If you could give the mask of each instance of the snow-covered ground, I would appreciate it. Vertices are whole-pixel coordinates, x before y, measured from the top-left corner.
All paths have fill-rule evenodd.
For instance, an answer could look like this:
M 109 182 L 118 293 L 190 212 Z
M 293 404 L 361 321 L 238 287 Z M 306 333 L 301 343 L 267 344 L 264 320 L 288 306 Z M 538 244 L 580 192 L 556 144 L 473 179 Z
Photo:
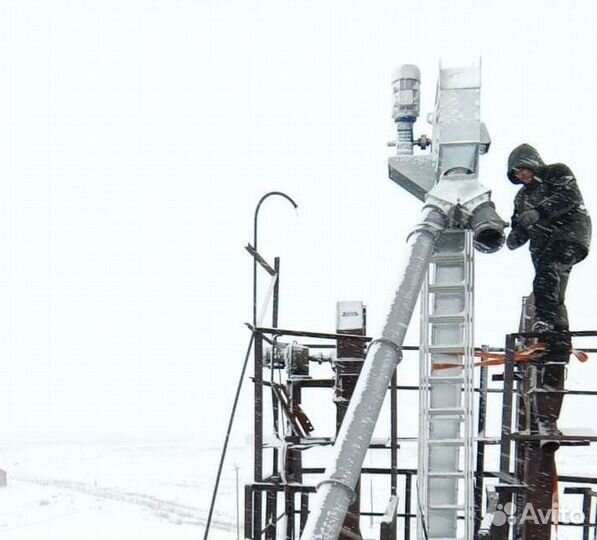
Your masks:
M 8 486 L 0 489 L 0 539 L 68 539 L 105 540 L 117 538 L 136 539 L 202 539 L 219 455 L 218 447 L 186 442 L 178 443 L 99 444 L 95 443 L 38 443 L 16 444 L 0 447 L 0 467 L 8 471 Z M 250 476 L 250 453 L 246 448 L 235 447 L 230 449 L 222 480 L 217 509 L 212 524 L 210 538 L 226 540 L 236 538 L 236 505 L 234 464 L 238 464 L 241 489 L 245 474 Z
M 131 539 L 182 540 L 203 538 L 206 520 L 221 449 L 220 445 L 184 441 L 155 443 L 64 443 L 30 442 L 0 446 L 0 467 L 8 472 L 8 486 L 0 489 L 0 540 L 36 539 L 53 540 L 81 539 L 92 540 Z M 209 538 L 215 540 L 232 540 L 237 538 L 236 493 L 236 465 L 239 473 L 240 537 L 243 538 L 243 485 L 251 481 L 252 469 L 252 450 L 250 446 L 231 445 L 224 468 Z M 378 520 L 365 520 L 361 527 L 367 538 L 373 538 L 378 530 Z M 363 508 L 370 508 L 372 483 L 363 486 Z M 321 465 L 329 452 L 329 448 L 313 452 L 310 458 Z M 382 486 L 383 500 L 374 492 L 375 505 L 384 510 L 388 486 Z M 411 448 L 408 452 L 411 467 L 414 454 Z M 367 465 L 376 465 L 373 456 L 368 458 Z
M 0 539 L 65 540 L 73 539 L 98 540 L 125 539 L 186 540 L 203 538 L 205 524 L 220 452 L 219 445 L 185 441 L 172 442 L 100 443 L 95 442 L 73 443 L 34 442 L 5 444 L 0 448 L 0 467 L 8 472 L 8 486 L 0 489 Z M 240 535 L 242 539 L 243 499 L 243 485 L 250 481 L 252 470 L 251 447 L 237 444 L 231 446 L 224 466 L 222 480 L 210 535 L 213 540 L 236 540 L 236 465 L 239 473 Z M 560 474 L 594 474 L 597 457 L 592 447 L 562 449 L 558 458 Z M 365 510 L 383 503 L 382 499 L 387 489 L 371 495 L 372 484 L 366 479 L 362 484 L 362 503 Z M 413 466 L 416 453 L 409 443 L 401 451 L 401 466 Z M 363 519 L 363 532 L 367 538 L 377 537 L 378 523 Z M 578 529 L 560 528 L 559 539 L 580 539 Z M 566 497 L 560 502 L 567 508 L 581 501 Z M 367 457 L 365 465 L 376 465 L 373 455 Z

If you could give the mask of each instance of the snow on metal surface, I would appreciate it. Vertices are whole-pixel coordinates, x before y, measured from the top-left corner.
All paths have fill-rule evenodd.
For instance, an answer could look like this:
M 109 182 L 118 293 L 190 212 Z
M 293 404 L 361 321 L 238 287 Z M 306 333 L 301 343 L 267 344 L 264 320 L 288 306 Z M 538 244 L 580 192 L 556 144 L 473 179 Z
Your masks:
M 333 457 L 320 485 L 302 539 L 307 540 L 334 540 L 338 536 L 348 507 L 351 501 L 360 472 L 391 377 L 401 357 L 400 347 L 403 342 L 433 250 L 435 242 L 444 225 L 444 219 L 438 211 L 426 209 L 424 221 L 411 236 L 409 243 L 410 252 L 380 338 L 371 343 L 351 401 L 334 446 Z

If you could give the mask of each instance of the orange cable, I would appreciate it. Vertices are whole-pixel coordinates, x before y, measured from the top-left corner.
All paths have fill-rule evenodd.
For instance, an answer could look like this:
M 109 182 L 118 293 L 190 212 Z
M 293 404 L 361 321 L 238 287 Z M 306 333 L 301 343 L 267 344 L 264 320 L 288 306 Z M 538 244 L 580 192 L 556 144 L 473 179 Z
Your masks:
M 474 367 L 480 367 L 501 365 L 505 364 L 506 358 L 504 354 L 498 353 L 475 351 L 474 355 L 481 358 L 482 360 L 473 364 Z M 546 347 L 544 344 L 536 344 L 514 353 L 514 358 L 515 362 L 522 363 L 528 362 L 537 358 L 539 354 L 545 351 Z M 571 349 L 570 353 L 582 363 L 586 362 L 589 358 L 588 354 L 583 351 L 575 349 Z M 434 370 L 439 370 L 462 367 L 462 364 L 450 363 L 436 363 L 432 365 Z M 453 355 L 458 353 L 449 353 Z

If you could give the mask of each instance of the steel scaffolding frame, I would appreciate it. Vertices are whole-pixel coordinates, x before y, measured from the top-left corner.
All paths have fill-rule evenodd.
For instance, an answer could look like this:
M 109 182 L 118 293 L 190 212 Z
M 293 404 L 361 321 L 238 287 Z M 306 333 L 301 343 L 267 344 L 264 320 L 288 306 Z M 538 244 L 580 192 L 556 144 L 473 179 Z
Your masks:
M 511 344 L 510 354 L 506 348 L 507 362 L 503 371 L 490 376 L 486 367 L 480 368 L 478 381 L 473 390 L 477 402 L 478 418 L 475 441 L 476 451 L 473 476 L 474 484 L 474 514 L 475 532 L 473 538 L 483 539 L 506 540 L 510 533 L 508 525 L 491 529 L 492 513 L 498 503 L 504 504 L 512 500 L 512 495 L 525 486 L 516 477 L 517 462 L 513 460 L 520 445 L 529 442 L 510 427 L 515 417 L 513 404 L 517 396 L 513 344 L 519 333 L 507 336 L 506 343 Z M 299 500 L 294 502 L 293 512 L 296 517 L 293 533 L 277 528 L 274 538 L 297 539 L 302 531 L 308 514 L 311 495 L 315 493 L 315 483 L 312 478 L 324 474 L 325 467 L 301 467 L 302 481 L 286 484 L 273 477 L 255 479 L 245 489 L 245 507 L 244 534 L 246 539 L 263 540 L 273 536 L 266 536 L 264 496 L 273 493 L 286 493 Z M 395 516 L 397 521 L 396 534 L 380 538 L 415 540 L 417 468 L 389 467 L 365 467 L 360 471 L 366 475 L 388 475 L 392 480 L 392 487 L 401 502 Z M 597 477 L 559 475 L 558 480 L 565 485 L 564 494 L 581 498 L 586 520 L 580 524 L 559 523 L 561 527 L 583 527 L 583 540 L 588 540 L 591 531 L 597 531 L 597 499 Z M 262 327 L 250 328 L 255 336 L 255 357 L 266 344 L 272 344 L 274 336 L 288 336 L 293 338 L 335 340 L 342 336 L 337 334 Z M 492 394 L 501 395 L 503 400 L 502 430 L 503 438 L 489 438 L 485 436 L 485 414 L 488 398 Z M 257 435 L 254 440 L 255 450 L 255 472 L 263 471 L 266 460 L 263 450 L 263 415 L 263 401 L 255 404 Z M 501 446 L 500 468 L 492 469 L 487 467 L 486 446 Z M 401 385 L 394 382 L 387 390 L 396 396 L 397 406 L 403 392 L 420 392 L 420 385 Z M 392 420 L 396 426 L 397 437 L 386 448 L 392 452 L 392 463 L 399 463 L 400 430 L 395 413 Z M 332 388 L 335 381 L 331 378 L 302 381 L 303 388 Z M 571 436 L 561 444 L 587 444 L 592 437 Z M 597 397 L 597 390 L 569 390 L 568 395 Z M 370 512 L 361 509 L 361 517 L 381 517 L 385 512 L 381 510 Z M 252 377 L 254 384 L 269 388 L 268 378 Z M 504 352 L 502 348 L 485 347 L 476 349 L 477 353 L 485 351 Z M 316 344 L 305 342 L 306 346 L 316 346 L 322 349 L 334 348 L 332 344 Z M 597 336 L 597 331 L 591 332 L 573 332 L 572 336 Z M 276 503 L 277 517 L 289 510 L 280 508 L 281 499 Z M 411 353 L 419 351 L 419 346 L 405 346 L 405 350 Z M 597 348 L 582 348 L 586 353 L 597 354 Z M 371 337 L 353 336 L 367 344 Z M 491 494 L 494 490 L 500 496 L 499 500 L 493 500 Z M 255 358 L 255 365 L 262 369 L 266 368 Z M 330 444 L 331 440 L 319 440 L 317 444 Z M 457 519 L 462 520 L 464 515 L 460 511 Z M 376 443 L 371 448 L 382 447 Z
M 533 335 L 517 333 L 507 336 L 505 349 L 482 347 L 474 352 L 504 351 L 506 359 L 503 374 L 495 374 L 490 380 L 502 382 L 502 388 L 490 387 L 487 367 L 480 367 L 478 385 L 474 385 L 472 375 L 464 377 L 469 381 L 469 392 L 462 386 L 470 401 L 478 395 L 476 436 L 472 438 L 472 417 L 466 436 L 471 459 L 467 468 L 468 500 L 472 501 L 472 510 L 467 517 L 464 507 L 456 511 L 456 519 L 465 522 L 463 530 L 474 528 L 474 534 L 466 538 L 508 540 L 510 532 L 508 523 L 502 527 L 492 526 L 492 518 L 498 504 L 506 504 L 515 496 L 520 498 L 526 483 L 521 479 L 523 446 L 537 442 L 537 436 L 521 433 L 522 421 L 520 402 L 516 411 L 514 406 L 520 395 L 522 375 L 521 366 L 513 362 L 517 340 Z M 310 446 L 333 444 L 333 437 L 310 440 L 310 436 L 287 435 L 291 452 L 284 455 L 282 470 L 277 466 L 281 461 L 278 447 L 271 448 L 271 475 L 264 476 L 266 457 L 264 453 L 264 389 L 272 388 L 272 372 L 265 378 L 264 351 L 266 345 L 275 345 L 280 337 L 326 340 L 326 343 L 303 343 L 309 348 L 326 350 L 336 348 L 330 340 L 350 339 L 367 344 L 373 340 L 366 336 L 293 330 L 277 328 L 279 301 L 279 286 L 273 289 L 273 327 L 247 325 L 252 332 L 254 365 L 254 460 L 253 481 L 245 487 L 244 538 L 256 540 L 297 540 L 304 529 L 309 512 L 310 494 L 315 493 L 316 484 L 306 482 L 306 476 L 323 475 L 325 467 L 303 467 L 301 453 Z M 360 473 L 370 475 L 387 475 L 390 479 L 389 503 L 385 511 L 360 511 L 361 517 L 380 516 L 380 540 L 413 540 L 416 529 L 413 525 L 418 509 L 416 484 L 421 475 L 419 470 L 398 467 L 398 452 L 401 439 L 398 422 L 399 392 L 417 391 L 424 404 L 429 391 L 429 381 L 414 385 L 398 385 L 396 371 L 388 388 L 390 395 L 390 439 L 388 444 L 372 443 L 369 448 L 390 450 L 390 467 L 363 467 Z M 582 507 L 585 514 L 584 522 L 573 526 L 583 527 L 583 540 L 589 540 L 590 530 L 597 531 L 597 517 L 593 517 L 596 508 L 597 478 L 577 476 L 560 476 L 558 481 L 570 484 L 563 493 L 582 497 Z M 496 393 L 503 395 L 501 438 L 488 438 L 485 432 L 488 395 Z M 300 406 L 303 388 L 332 388 L 336 382 L 330 379 L 297 379 L 287 392 L 294 404 Z M 486 445 L 500 445 L 499 470 L 486 470 Z M 589 444 L 597 436 L 563 436 L 562 445 Z M 569 390 L 568 395 L 597 396 L 597 391 Z M 595 337 L 597 331 L 587 332 L 572 332 L 571 336 Z M 271 410 L 280 411 L 282 406 L 274 395 Z M 276 258 L 274 264 L 277 286 L 281 262 Z M 403 351 L 421 351 L 418 346 L 402 346 Z M 289 516 L 283 529 L 277 526 L 281 519 Z M 464 340 L 472 344 L 472 327 Z M 584 348 L 585 352 L 596 353 L 596 348 Z M 403 500 L 402 511 L 398 510 L 398 499 Z M 472 444 L 476 444 L 476 455 L 471 454 Z M 465 301 L 472 309 L 472 297 Z M 472 403 L 468 400 L 466 407 L 472 411 Z M 517 422 L 514 431 L 511 424 L 515 417 Z M 472 348 L 467 355 L 472 358 Z M 483 511 L 483 501 L 488 508 Z M 429 301 L 423 309 L 429 309 Z M 561 522 L 560 526 L 572 526 Z

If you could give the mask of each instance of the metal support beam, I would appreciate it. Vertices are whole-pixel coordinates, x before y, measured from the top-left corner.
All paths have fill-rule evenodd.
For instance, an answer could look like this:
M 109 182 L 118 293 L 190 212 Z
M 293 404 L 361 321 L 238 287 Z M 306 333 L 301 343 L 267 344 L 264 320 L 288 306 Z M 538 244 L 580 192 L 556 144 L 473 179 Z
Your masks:
M 485 443 L 481 439 L 477 443 L 477 448 L 475 482 L 475 535 L 479 535 L 478 534 L 482 519 L 482 509 L 484 477 L 485 455 Z M 488 369 L 485 365 L 480 368 L 479 388 L 478 425 L 478 438 L 484 437 L 486 426 L 486 420 L 488 388 Z M 487 352 L 489 348 L 484 346 L 482 351 Z
M 334 401 L 336 405 L 336 434 L 339 432 L 353 394 L 360 373 L 362 369 L 365 354 L 364 341 L 352 338 L 337 338 L 337 357 L 335 363 L 335 374 Z M 337 302 L 337 321 L 336 330 L 339 335 L 366 335 L 366 309 L 362 302 L 348 301 Z M 338 540 L 362 540 L 360 529 L 360 479 L 355 487 L 355 497 L 348 509 Z
M 260 333 L 255 333 L 254 356 L 254 476 L 254 482 L 259 482 L 263 480 L 263 371 L 262 367 L 263 355 L 263 339 Z M 262 527 L 262 492 L 258 490 L 253 493 L 253 539 L 259 540 Z
M 515 344 L 511 334 L 506 337 L 505 349 L 504 386 L 502 405 L 502 417 L 501 422 L 502 428 L 500 450 L 500 460 L 499 469 L 501 474 L 510 475 L 511 447 L 512 415 L 513 390 L 514 374 L 514 362 Z M 491 540 L 506 540 L 509 535 L 509 522 L 507 521 L 499 527 L 495 526 L 491 528 Z M 498 502 L 502 508 L 506 508 L 506 504 L 512 501 L 512 491 L 503 489 L 498 492 Z
M 244 518 L 244 538 L 251 540 L 254 538 L 253 535 L 253 491 L 251 485 L 245 485 L 244 492 L 245 509 Z
M 266 509 L 265 540 L 276 540 L 277 534 L 276 532 L 277 528 L 276 518 L 277 496 L 276 492 L 272 491 L 266 491 Z
M 390 461 L 391 465 L 390 486 L 391 496 L 398 496 L 397 490 L 398 478 L 397 472 L 398 462 L 398 416 L 397 375 L 395 370 L 392 378 L 390 392 L 390 430 L 391 435 L 390 448 Z M 397 533 L 397 524 L 395 518 L 391 525 L 391 539 L 395 540 Z
M 411 501 L 412 495 L 412 474 L 407 474 L 405 480 L 405 509 L 404 511 L 405 515 L 404 536 L 404 540 L 410 540 L 411 519 L 412 511 Z

